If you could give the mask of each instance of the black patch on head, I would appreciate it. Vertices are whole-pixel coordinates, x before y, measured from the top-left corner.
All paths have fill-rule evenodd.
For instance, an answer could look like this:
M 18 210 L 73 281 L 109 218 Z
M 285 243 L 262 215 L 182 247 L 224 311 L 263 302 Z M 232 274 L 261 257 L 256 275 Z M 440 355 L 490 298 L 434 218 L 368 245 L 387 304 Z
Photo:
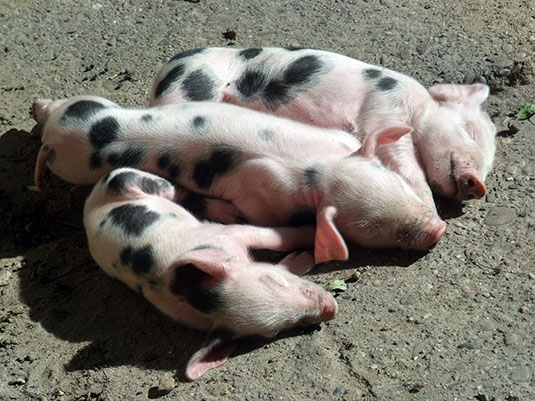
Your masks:
M 56 153 L 55 149 L 51 148 L 50 148 L 47 155 L 47 162 L 52 163 L 53 163 L 56 158 Z
M 237 81 L 236 86 L 237 90 L 245 97 L 250 97 L 258 92 L 266 85 L 267 79 L 266 75 L 261 72 L 252 70 L 246 70 L 240 77 Z
M 214 88 L 215 84 L 211 78 L 201 69 L 199 69 L 192 72 L 186 76 L 182 83 L 182 89 L 185 93 L 185 98 L 194 101 L 198 101 L 213 100 L 215 95 Z
M 380 70 L 371 68 L 363 71 L 363 75 L 364 74 L 366 78 L 371 79 L 375 79 L 381 76 L 382 74 L 382 72 Z
M 194 264 L 188 263 L 188 264 L 176 266 L 174 270 L 174 275 L 169 287 L 170 292 L 186 299 L 190 304 L 201 312 L 208 313 L 213 312 L 221 308 L 223 301 L 221 296 L 218 292 L 217 286 L 210 288 L 206 288 L 208 281 L 212 278 L 209 274 L 198 268 Z
M 199 188 L 204 189 L 210 188 L 213 183 L 214 179 L 218 176 L 226 174 L 238 165 L 242 151 L 234 147 L 226 145 L 217 145 L 207 158 L 197 161 L 194 166 L 192 177 L 195 183 Z
M 273 140 L 274 134 L 274 133 L 272 130 L 268 129 L 263 129 L 265 130 L 261 130 L 258 134 L 261 140 L 268 142 L 269 141 Z
M 316 224 L 316 214 L 311 210 L 302 210 L 293 213 L 288 220 L 288 224 L 293 227 L 307 225 L 312 225 Z
M 115 195 L 125 193 L 128 187 L 132 185 L 133 181 L 134 183 L 139 175 L 134 172 L 130 171 L 126 171 L 115 175 L 109 182 L 107 189 L 109 193 Z
M 120 256 L 121 263 L 126 266 L 131 266 L 133 270 L 136 274 L 145 274 L 149 272 L 153 268 L 154 264 L 154 248 L 150 244 L 144 247 L 136 249 L 130 246 L 126 247 L 121 253 Z
M 202 217 L 206 212 L 206 198 L 203 196 L 193 192 L 190 192 L 182 201 L 181 203 L 184 208 L 194 215 L 198 217 Z
M 98 151 L 94 151 L 90 156 L 89 165 L 90 169 L 97 169 L 101 168 L 103 163 L 101 153 Z
M 155 212 L 150 210 L 144 205 L 139 205 L 127 204 L 115 208 L 108 214 L 114 224 L 120 226 L 127 235 L 136 236 L 140 236 L 144 230 L 159 219 L 159 215 Z
M 207 117 L 203 116 L 197 116 L 195 117 L 194 117 L 191 123 L 191 129 L 194 135 L 197 136 L 202 136 L 206 134 L 209 126 Z
M 144 176 L 142 176 L 138 183 L 139 187 L 144 193 L 152 195 L 157 194 L 161 192 L 165 192 L 170 189 L 171 185 L 169 182 L 161 178 L 155 178 Z
M 90 142 L 96 149 L 100 149 L 111 143 L 116 140 L 119 136 L 119 131 L 120 127 L 119 123 L 116 118 L 110 116 L 102 119 L 94 123 L 91 127 L 89 131 L 88 136 Z
M 142 122 L 148 123 L 149 122 L 150 122 L 154 120 L 154 116 L 150 114 L 144 114 L 141 118 Z
M 72 104 L 67 108 L 60 121 L 62 122 L 69 118 L 87 119 L 107 107 L 102 104 L 98 102 L 90 100 L 81 100 Z
M 274 79 L 268 83 L 263 92 L 264 98 L 264 102 L 267 106 L 273 110 L 281 106 L 290 102 L 291 98 L 289 94 L 289 86 L 280 80 Z
M 171 163 L 171 154 L 169 153 L 165 153 L 161 155 L 160 155 L 157 160 L 157 167 L 162 170 L 165 170 Z
M 283 79 L 285 84 L 290 85 L 302 84 L 309 82 L 314 75 L 321 71 L 322 67 L 322 64 L 317 56 L 311 55 L 303 56 L 292 62 L 284 73 Z
M 263 49 L 261 48 L 248 48 L 250 49 L 245 49 L 239 52 L 239 56 L 247 60 L 251 59 L 255 57 L 262 52 Z
M 323 175 L 324 171 L 323 167 L 320 165 L 312 165 L 304 170 L 304 174 L 305 184 L 309 189 L 312 189 L 317 187 Z
M 383 91 L 387 91 L 393 89 L 398 83 L 399 82 L 395 79 L 390 77 L 383 77 L 378 81 L 377 86 L 376 86 L 378 90 Z
M 168 90 L 170 86 L 180 78 L 183 74 L 185 70 L 185 66 L 183 64 L 179 64 L 170 70 L 167 74 L 158 84 L 155 91 L 155 97 L 157 98 L 161 96 L 164 92 Z
M 147 152 L 144 146 L 136 145 L 130 145 L 123 151 L 121 153 L 117 152 L 113 152 L 108 155 L 107 162 L 111 165 L 115 167 L 128 166 L 135 166 L 140 164 L 143 160 Z
M 177 164 L 173 163 L 174 164 L 171 164 L 168 170 L 168 173 L 171 178 L 175 179 L 180 175 L 182 171 L 181 167 Z
M 194 49 L 190 49 L 180 53 L 172 57 L 169 61 L 170 62 L 175 61 L 179 59 L 187 57 L 203 52 L 206 49 L 202 48 L 198 48 Z

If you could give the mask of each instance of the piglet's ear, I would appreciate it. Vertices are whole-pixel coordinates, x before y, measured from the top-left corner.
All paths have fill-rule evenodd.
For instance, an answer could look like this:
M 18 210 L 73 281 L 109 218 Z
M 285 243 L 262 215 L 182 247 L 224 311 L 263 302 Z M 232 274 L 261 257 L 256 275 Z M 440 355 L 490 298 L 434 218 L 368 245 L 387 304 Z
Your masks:
M 433 99 L 439 102 L 452 102 L 461 103 L 476 108 L 480 106 L 487 98 L 489 94 L 489 86 L 482 84 L 462 85 L 450 84 L 441 84 L 430 87 L 428 90 Z
M 228 359 L 237 346 L 237 340 L 228 340 L 220 338 L 212 338 L 209 342 L 193 355 L 187 364 L 186 371 L 186 377 L 190 380 L 196 380 L 209 370 L 219 366 L 228 360 Z
M 317 224 L 315 240 L 315 249 L 314 254 L 315 262 L 318 263 L 333 260 L 347 260 L 348 256 L 348 250 L 344 240 L 340 233 L 336 227 L 333 220 L 337 211 L 335 206 L 327 206 L 320 211 L 317 216 Z
M 222 250 L 214 248 L 203 248 L 205 249 L 194 250 L 189 252 L 181 258 L 181 263 L 190 263 L 200 270 L 216 279 L 217 281 L 227 275 L 225 264 L 230 255 Z
M 395 142 L 405 135 L 410 133 L 413 130 L 407 126 L 390 126 L 378 131 L 373 133 L 367 136 L 361 146 L 357 151 L 352 154 L 355 156 L 361 156 L 366 158 L 370 158 L 374 157 L 376 152 L 376 148 L 381 145 L 390 143 Z

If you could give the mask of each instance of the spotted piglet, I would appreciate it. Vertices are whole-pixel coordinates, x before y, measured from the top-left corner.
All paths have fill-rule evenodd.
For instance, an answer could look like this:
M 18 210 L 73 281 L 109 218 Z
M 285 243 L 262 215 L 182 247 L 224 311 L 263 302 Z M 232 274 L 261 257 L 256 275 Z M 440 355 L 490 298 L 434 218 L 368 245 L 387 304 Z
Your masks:
M 299 325 L 306 325 L 334 319 L 337 312 L 337 304 L 332 296 L 318 286 L 289 272 L 303 273 L 313 265 L 312 257 L 307 252 L 290 254 L 277 265 L 252 261 L 248 253 L 249 249 L 267 249 L 286 251 L 312 246 L 315 228 L 305 226 L 298 228 L 266 228 L 242 225 L 225 225 L 200 222 L 175 202 L 177 195 L 172 184 L 157 176 L 131 168 L 121 168 L 113 171 L 99 181 L 85 203 L 84 220 L 91 256 L 104 271 L 142 294 L 159 309 L 174 319 L 195 328 L 212 332 L 212 340 L 192 357 L 187 366 L 186 374 L 189 379 L 195 380 L 208 370 L 223 363 L 234 350 L 237 338 L 249 335 L 273 336 L 282 330 Z
M 82 184 L 95 182 L 114 167 L 131 166 L 155 173 L 195 193 L 230 202 L 247 223 L 264 226 L 282 226 L 316 222 L 315 256 L 317 262 L 347 258 L 347 248 L 342 233 L 347 239 L 366 246 L 426 249 L 438 241 L 447 225 L 435 215 L 435 211 L 423 202 L 399 175 L 385 168 L 375 156 L 377 145 L 396 141 L 411 131 L 406 127 L 391 127 L 369 136 L 359 149 L 358 140 L 345 132 L 315 127 L 228 104 L 203 102 L 181 103 L 146 109 L 123 109 L 103 99 L 94 97 L 79 97 L 49 105 L 51 113 L 44 124 L 42 142 L 36 169 L 36 182 L 39 183 L 45 164 L 57 175 L 70 182 Z
M 495 127 L 486 113 L 479 109 L 488 95 L 488 87 L 482 84 L 466 85 L 440 84 L 427 89 L 413 78 L 385 68 L 372 65 L 341 55 L 325 51 L 309 49 L 255 48 L 247 49 L 208 48 L 188 50 L 170 59 L 159 72 L 152 88 L 150 105 L 159 105 L 189 100 L 227 102 L 323 127 L 336 128 L 357 134 L 362 139 L 390 126 L 408 125 L 413 132 L 396 142 L 382 145 L 377 153 L 384 164 L 401 174 L 423 200 L 431 207 L 433 200 L 426 178 L 436 192 L 443 195 L 460 199 L 480 198 L 486 191 L 484 181 L 492 166 L 495 150 Z

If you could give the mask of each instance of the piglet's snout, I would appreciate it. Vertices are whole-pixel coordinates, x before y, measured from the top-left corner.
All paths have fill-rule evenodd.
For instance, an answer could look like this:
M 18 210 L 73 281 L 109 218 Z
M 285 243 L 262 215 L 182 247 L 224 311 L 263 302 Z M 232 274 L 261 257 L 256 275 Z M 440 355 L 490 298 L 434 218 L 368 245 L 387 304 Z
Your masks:
M 438 242 L 443 235 L 446 229 L 447 225 L 445 222 L 439 219 L 433 219 L 429 224 L 425 230 L 424 234 L 424 238 L 422 244 L 424 249 L 430 248 Z
M 310 301 L 312 305 L 312 309 L 316 312 L 312 314 L 318 317 L 316 319 L 314 318 L 311 320 L 315 322 L 320 321 L 326 321 L 331 320 L 335 318 L 337 314 L 338 308 L 337 304 L 333 296 L 328 292 L 324 291 L 320 291 L 312 286 L 306 286 L 301 287 L 301 291 Z M 309 318 L 304 320 L 310 320 Z
M 462 175 L 457 179 L 457 185 L 458 189 L 457 198 L 460 200 L 474 199 L 478 199 L 484 196 L 486 192 L 486 187 L 483 181 L 477 172 L 469 172 Z

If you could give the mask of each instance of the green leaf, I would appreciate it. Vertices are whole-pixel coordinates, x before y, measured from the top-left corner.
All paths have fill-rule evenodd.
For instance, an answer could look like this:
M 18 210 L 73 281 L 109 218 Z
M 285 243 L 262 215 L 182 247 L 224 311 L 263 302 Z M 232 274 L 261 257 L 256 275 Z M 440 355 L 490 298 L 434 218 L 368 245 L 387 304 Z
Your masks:
M 532 116 L 535 115 L 535 104 L 529 105 L 525 104 L 520 107 L 516 114 L 516 118 L 519 120 L 523 120 L 528 119 Z
M 327 290 L 328 291 L 332 292 L 330 293 L 338 292 L 342 292 L 346 290 L 347 290 L 347 285 L 345 282 L 345 280 L 335 280 L 330 284 L 328 285 Z

